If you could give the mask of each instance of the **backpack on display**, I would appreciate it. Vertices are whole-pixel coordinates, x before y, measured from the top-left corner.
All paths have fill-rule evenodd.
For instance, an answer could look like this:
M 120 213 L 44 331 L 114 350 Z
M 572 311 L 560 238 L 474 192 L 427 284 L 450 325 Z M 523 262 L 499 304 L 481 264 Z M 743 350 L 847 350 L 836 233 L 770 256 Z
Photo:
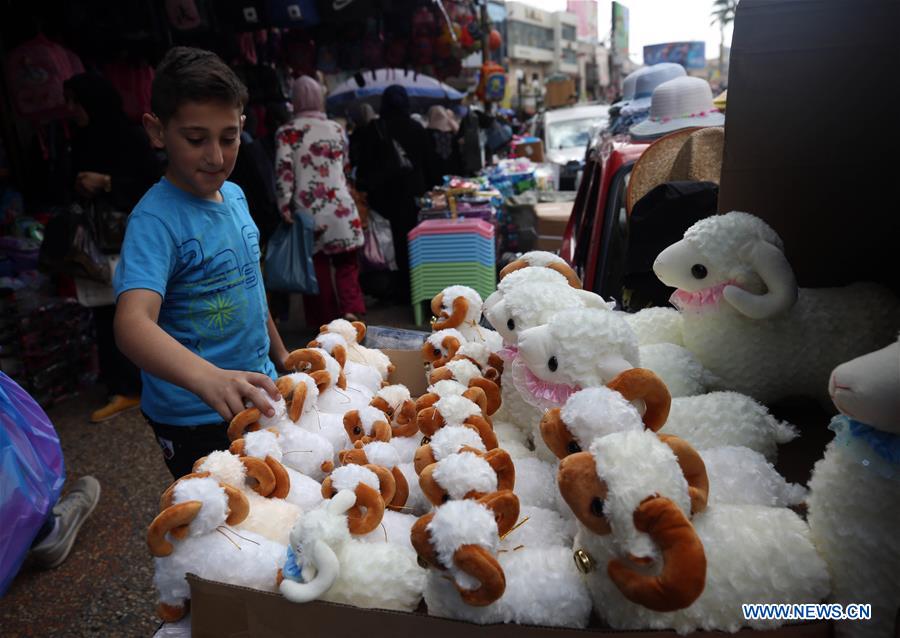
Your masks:
M 319 23 L 319 15 L 314 0 L 268 0 L 268 7 L 269 17 L 272 26 L 288 28 L 295 27 L 306 27 L 313 26 Z
M 165 4 L 165 8 L 168 21 L 172 28 L 178 31 L 194 31 L 200 29 L 205 29 L 209 27 L 209 22 L 207 8 L 204 2 L 195 0 L 166 0 Z
M 72 76 L 84 72 L 84 68 L 78 56 L 64 47 L 46 38 L 42 33 L 37 37 L 24 43 L 16 48 L 9 54 L 6 65 L 6 73 L 12 101 L 18 115 L 24 118 L 38 121 L 49 120 L 66 117 L 68 113 L 65 102 L 63 83 Z

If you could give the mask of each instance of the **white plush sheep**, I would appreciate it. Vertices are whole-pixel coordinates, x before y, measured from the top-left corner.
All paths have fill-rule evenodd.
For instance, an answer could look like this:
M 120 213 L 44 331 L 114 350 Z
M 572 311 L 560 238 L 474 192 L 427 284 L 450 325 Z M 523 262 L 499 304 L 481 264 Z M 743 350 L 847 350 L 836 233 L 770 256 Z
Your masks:
M 332 356 L 340 365 L 345 375 L 348 391 L 358 392 L 371 398 L 381 387 L 384 380 L 379 370 L 373 366 L 350 360 L 348 356 L 349 345 L 346 339 L 338 333 L 326 332 L 319 335 L 306 346 L 312 348 L 320 348 Z
M 568 265 L 566 261 L 557 255 L 546 251 L 531 251 L 525 253 L 502 269 L 499 274 L 501 282 L 521 269 L 530 268 L 539 268 L 553 270 L 564 276 L 570 286 L 578 289 L 582 288 L 582 283 L 572 268 Z
M 246 530 L 237 532 L 232 529 L 248 515 L 249 505 L 245 497 L 236 488 L 222 485 L 211 477 L 180 479 L 164 494 L 161 511 L 151 524 L 147 536 L 147 543 L 154 560 L 154 584 L 159 594 L 158 615 L 165 622 L 175 622 L 185 614 L 185 602 L 190 596 L 190 588 L 184 576 L 189 572 L 206 579 L 268 591 L 275 591 L 277 572 L 284 560 L 285 546 Z
M 432 324 L 432 330 L 437 331 L 449 328 L 455 328 L 462 334 L 466 341 L 484 344 L 493 352 L 497 352 L 502 346 L 502 339 L 496 332 L 480 326 L 483 302 L 481 296 L 474 289 L 464 286 L 451 286 L 446 288 L 432 299 L 431 305 L 432 311 L 437 319 Z
M 791 509 L 740 505 L 714 505 L 691 517 L 691 500 L 686 480 L 673 450 L 650 431 L 616 432 L 594 440 L 589 451 L 572 455 L 560 462 L 559 489 L 581 524 L 574 544 L 583 563 L 592 568 L 588 580 L 596 612 L 616 629 L 674 629 L 681 634 L 700 629 L 736 632 L 741 627 L 772 628 L 784 621 L 743 619 L 742 603 L 817 603 L 829 592 L 826 566 L 813 547 L 807 526 Z
M 448 360 L 454 356 L 458 350 L 467 340 L 460 331 L 454 328 L 445 328 L 431 333 L 425 340 L 421 349 L 423 359 L 426 364 L 426 373 L 433 367 L 439 367 L 445 364 Z
M 379 409 L 389 417 L 392 431 L 390 443 L 397 451 L 400 456 L 401 463 L 407 463 L 411 462 L 421 440 L 416 421 L 417 411 L 413 400 L 407 387 L 401 384 L 394 384 L 378 389 L 369 406 Z
M 368 543 L 353 539 L 348 528 L 347 512 L 356 504 L 357 497 L 352 490 L 341 490 L 331 499 L 299 520 L 290 533 L 292 568 L 285 567 L 285 578 L 279 586 L 281 593 L 290 601 L 301 603 L 319 599 L 362 607 L 409 611 L 414 610 L 420 602 L 425 583 L 425 572 L 417 565 L 415 552 L 404 546 L 387 543 Z
M 320 327 L 320 334 L 317 339 L 325 334 L 334 333 L 341 335 L 348 344 L 347 355 L 348 360 L 375 368 L 381 376 L 383 381 L 387 381 L 394 367 L 388 356 L 379 350 L 362 346 L 367 330 L 364 323 L 357 321 L 352 322 L 342 319 L 336 319 L 327 324 Z
M 900 325 L 900 300 L 888 290 L 875 284 L 857 283 L 845 287 L 820 289 L 798 288 L 792 270 L 785 257 L 781 239 L 764 221 L 747 213 L 733 212 L 700 220 L 686 231 L 683 239 L 664 250 L 654 262 L 654 272 L 667 285 L 678 288 L 671 301 L 682 310 L 683 344 L 721 380 L 722 388 L 734 390 L 768 403 L 786 396 L 802 394 L 828 402 L 825 390 L 830 372 L 838 364 L 890 343 Z
M 834 404 L 841 412 L 828 426 L 838 434 L 826 449 L 824 457 L 815 466 L 809 485 L 811 490 L 808 519 L 814 543 L 826 561 L 833 580 L 833 602 L 844 604 L 863 602 L 872 604 L 872 620 L 839 622 L 835 628 L 840 637 L 871 638 L 893 635 L 900 596 L 900 433 L 900 344 L 895 344 L 838 366 L 832 374 L 828 388 Z
M 481 624 L 505 622 L 551 626 L 585 627 L 590 616 L 591 603 L 583 582 L 569 559 L 570 551 L 566 546 L 534 545 L 501 551 L 500 537 L 510 532 L 519 512 L 517 499 L 511 492 L 498 492 L 479 500 L 450 501 L 418 521 L 412 530 L 413 543 L 421 559 L 430 566 L 424 597 L 430 615 L 460 619 Z

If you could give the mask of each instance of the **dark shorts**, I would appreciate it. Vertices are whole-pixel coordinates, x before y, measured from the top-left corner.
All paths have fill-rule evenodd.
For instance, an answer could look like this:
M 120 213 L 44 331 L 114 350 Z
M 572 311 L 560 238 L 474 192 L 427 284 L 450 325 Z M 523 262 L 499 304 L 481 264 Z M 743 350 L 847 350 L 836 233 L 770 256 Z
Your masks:
M 159 423 L 154 421 L 144 414 L 145 418 L 152 429 L 163 454 L 164 460 L 172 476 L 176 479 L 190 473 L 196 460 L 218 450 L 228 450 L 230 443 L 227 434 L 228 423 L 222 422 L 213 424 L 192 426 L 178 426 Z

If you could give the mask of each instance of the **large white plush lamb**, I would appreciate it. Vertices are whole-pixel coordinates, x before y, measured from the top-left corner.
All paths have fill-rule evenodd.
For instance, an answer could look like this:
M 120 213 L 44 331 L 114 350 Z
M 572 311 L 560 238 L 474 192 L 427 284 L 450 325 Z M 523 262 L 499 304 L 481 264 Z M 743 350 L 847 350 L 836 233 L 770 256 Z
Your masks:
M 415 552 L 408 547 L 398 544 L 365 542 L 352 538 L 348 527 L 347 512 L 356 504 L 357 496 L 351 490 L 342 490 L 300 519 L 290 532 L 291 564 L 285 566 L 285 578 L 279 586 L 281 593 L 291 601 L 301 603 L 318 599 L 364 607 L 411 611 L 418 607 L 425 584 L 425 571 L 417 565 Z
M 674 629 L 682 634 L 701 629 L 735 632 L 743 626 L 771 629 L 784 621 L 743 619 L 742 603 L 819 603 L 830 590 L 826 566 L 813 547 L 807 525 L 790 509 L 740 505 L 712 505 L 691 517 L 691 499 L 686 480 L 673 450 L 650 431 L 617 432 L 594 440 L 589 451 L 574 454 L 560 462 L 559 489 L 581 524 L 574 544 L 590 572 L 587 579 L 597 613 L 616 629 Z
M 889 344 L 900 324 L 900 300 L 888 290 L 875 284 L 857 283 L 841 288 L 799 289 L 778 234 L 762 220 L 747 213 L 733 212 L 700 220 L 686 231 L 683 239 L 664 250 L 654 262 L 654 272 L 667 285 L 678 288 L 671 301 L 682 310 L 683 344 L 721 380 L 721 387 L 750 395 L 766 404 L 789 395 L 808 395 L 827 403 L 826 387 L 830 371 L 838 364 Z
M 185 601 L 190 598 L 190 588 L 184 576 L 188 573 L 194 573 L 203 578 L 268 591 L 275 591 L 277 572 L 284 560 L 285 546 L 246 530 L 234 531 L 231 527 L 242 522 L 249 512 L 248 499 L 238 490 L 208 477 L 179 479 L 164 495 L 161 511 L 151 524 L 147 536 L 147 543 L 154 560 L 154 584 L 159 594 L 158 615 L 165 622 L 175 622 L 185 614 Z
M 810 482 L 809 523 L 814 543 L 826 561 L 833 580 L 832 601 L 843 604 L 865 602 L 872 604 L 872 620 L 839 622 L 835 628 L 839 637 L 874 638 L 894 635 L 900 599 L 900 443 L 900 342 L 890 346 L 838 366 L 833 372 L 828 388 L 834 404 L 843 413 L 835 418 L 829 427 L 838 434 L 814 469 Z

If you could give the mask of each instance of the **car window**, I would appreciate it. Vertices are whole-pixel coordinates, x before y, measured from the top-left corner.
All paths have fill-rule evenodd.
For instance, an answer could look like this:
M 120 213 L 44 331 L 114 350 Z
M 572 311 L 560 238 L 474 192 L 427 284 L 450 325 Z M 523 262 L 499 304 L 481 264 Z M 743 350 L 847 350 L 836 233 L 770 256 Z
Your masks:
M 585 148 L 589 145 L 592 128 L 602 122 L 602 118 L 585 118 L 587 119 L 571 120 L 552 123 L 547 126 L 547 140 L 549 149 Z

